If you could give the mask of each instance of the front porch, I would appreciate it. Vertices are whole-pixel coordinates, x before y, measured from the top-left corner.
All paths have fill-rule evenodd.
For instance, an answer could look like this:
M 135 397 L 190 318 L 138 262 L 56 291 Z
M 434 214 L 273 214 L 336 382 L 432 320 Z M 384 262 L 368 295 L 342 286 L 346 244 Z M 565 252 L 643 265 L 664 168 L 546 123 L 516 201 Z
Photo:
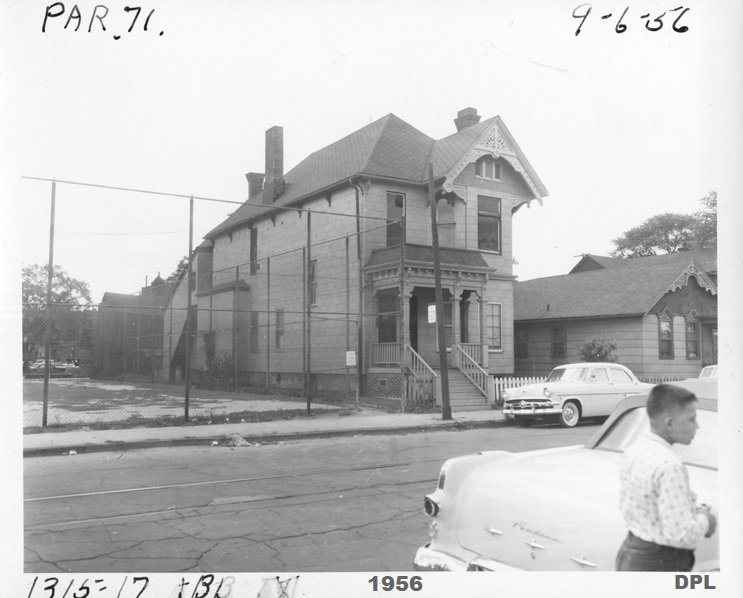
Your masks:
M 366 267 L 366 278 L 371 310 L 377 316 L 366 326 L 365 369 L 367 376 L 367 391 L 386 392 L 388 396 L 400 396 L 404 405 L 430 404 L 441 406 L 440 351 L 446 351 L 446 366 L 451 374 L 450 397 L 472 404 L 475 397 L 483 409 L 494 402 L 493 378 L 488 374 L 488 347 L 484 298 L 489 274 L 493 273 L 478 251 L 448 248 L 441 250 L 443 305 L 444 347 L 440 347 L 435 319 L 435 297 L 432 247 L 407 245 L 375 251 Z

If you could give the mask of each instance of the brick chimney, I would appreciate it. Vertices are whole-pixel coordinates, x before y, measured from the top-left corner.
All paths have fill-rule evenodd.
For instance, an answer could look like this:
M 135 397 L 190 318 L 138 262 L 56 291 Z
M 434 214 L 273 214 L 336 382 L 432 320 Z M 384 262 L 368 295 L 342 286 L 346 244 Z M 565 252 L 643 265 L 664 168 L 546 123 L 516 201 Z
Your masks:
M 264 173 L 260 173 L 250 172 L 245 175 L 248 181 L 249 185 L 249 199 L 253 198 L 259 193 L 263 190 Z
M 480 122 L 480 117 L 477 113 L 477 109 L 470 107 L 468 107 L 458 111 L 457 118 L 453 120 L 458 132 L 465 128 Z
M 271 203 L 284 191 L 283 164 L 283 128 L 279 126 L 274 126 L 266 131 L 266 137 L 265 182 L 263 192 L 263 203 Z

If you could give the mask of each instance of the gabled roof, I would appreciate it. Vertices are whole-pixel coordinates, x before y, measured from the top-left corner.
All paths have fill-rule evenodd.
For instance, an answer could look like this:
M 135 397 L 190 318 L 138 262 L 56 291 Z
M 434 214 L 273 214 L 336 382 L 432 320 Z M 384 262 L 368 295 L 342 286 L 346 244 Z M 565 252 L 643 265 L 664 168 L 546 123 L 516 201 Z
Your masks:
M 291 205 L 297 201 L 331 188 L 361 174 L 380 176 L 420 182 L 424 168 L 433 140 L 406 123 L 391 113 L 310 155 L 284 175 L 285 190 L 273 204 L 263 204 L 263 191 L 247 201 L 223 222 L 205 236 L 210 238 L 245 224 L 258 217 L 271 213 L 275 207 Z
M 557 276 L 535 279 L 516 283 L 514 287 L 514 317 L 515 321 L 572 318 L 625 316 L 646 314 L 668 292 L 686 284 L 686 275 L 695 275 L 701 287 L 716 295 L 716 288 L 694 256 L 687 252 L 679 255 L 615 260 L 610 258 L 609 266 Z
M 637 260 L 647 260 L 642 263 L 648 264 L 656 262 L 661 263 L 688 263 L 693 257 L 705 273 L 717 273 L 717 252 L 713 249 L 698 250 L 682 251 L 667 254 L 637 258 L 618 258 L 585 254 L 579 262 L 573 268 L 569 273 L 578 273 L 600 268 L 613 268 L 634 267 Z
M 128 294 L 112 292 L 105 292 L 101 300 L 100 305 L 102 307 L 138 307 L 140 304 L 140 299 L 139 295 Z
M 427 183 L 427 166 L 430 160 L 434 165 L 434 177 L 438 179 L 447 175 L 461 157 L 484 132 L 495 123 L 516 152 L 526 172 L 538 183 L 541 195 L 546 195 L 546 190 L 498 116 L 465 128 L 452 135 L 437 141 L 419 131 L 392 113 L 311 154 L 284 175 L 285 189 L 274 203 L 263 204 L 263 191 L 257 194 L 242 205 L 224 221 L 209 232 L 206 237 L 211 238 L 243 226 L 260 217 L 268 215 L 278 208 L 294 205 L 307 198 L 321 194 L 356 177 L 363 176 L 378 177 L 420 184 Z

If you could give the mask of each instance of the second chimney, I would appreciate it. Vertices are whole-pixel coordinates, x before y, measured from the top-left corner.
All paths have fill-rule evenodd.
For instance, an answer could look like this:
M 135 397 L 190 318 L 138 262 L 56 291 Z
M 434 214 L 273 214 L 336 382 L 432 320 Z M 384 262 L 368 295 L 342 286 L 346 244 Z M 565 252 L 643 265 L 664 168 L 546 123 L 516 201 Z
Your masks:
M 253 198 L 259 193 L 263 190 L 264 173 L 260 173 L 250 172 L 245 175 L 248 181 L 249 185 L 249 199 Z
M 457 117 L 454 122 L 458 132 L 465 128 L 480 122 L 480 117 L 477 113 L 477 109 L 470 107 L 458 111 Z
M 271 203 L 284 191 L 283 164 L 283 128 L 279 126 L 274 126 L 266 131 L 265 162 L 265 183 L 263 191 L 263 203 Z

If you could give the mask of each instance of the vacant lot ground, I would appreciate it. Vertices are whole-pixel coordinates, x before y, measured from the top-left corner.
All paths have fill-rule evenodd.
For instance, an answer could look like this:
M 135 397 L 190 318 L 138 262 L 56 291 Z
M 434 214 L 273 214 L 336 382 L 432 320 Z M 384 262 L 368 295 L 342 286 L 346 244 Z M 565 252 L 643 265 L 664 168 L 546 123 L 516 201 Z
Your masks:
M 47 426 L 63 429 L 82 426 L 102 428 L 176 424 L 183 423 L 185 404 L 183 387 L 154 384 L 138 384 L 93 380 L 85 378 L 50 379 L 48 398 Z M 284 396 L 192 389 L 189 400 L 189 419 L 195 423 L 211 421 L 263 421 L 307 413 L 306 400 L 301 397 L 293 398 Z M 43 396 L 43 379 L 26 379 L 23 386 L 24 428 L 26 432 L 36 431 L 42 424 Z M 342 406 L 312 401 L 312 412 L 324 412 L 338 410 Z

